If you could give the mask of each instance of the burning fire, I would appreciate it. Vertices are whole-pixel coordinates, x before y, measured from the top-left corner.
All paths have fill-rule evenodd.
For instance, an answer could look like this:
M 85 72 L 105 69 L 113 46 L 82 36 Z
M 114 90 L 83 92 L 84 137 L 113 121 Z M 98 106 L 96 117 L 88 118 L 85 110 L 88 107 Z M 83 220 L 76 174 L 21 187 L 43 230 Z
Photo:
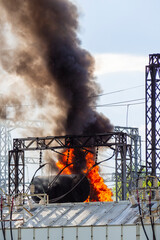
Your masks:
M 85 167 L 80 173 L 86 174 L 87 177 L 90 182 L 90 195 L 86 201 L 87 202 L 91 202 L 98 201 L 102 202 L 103 201 L 113 201 L 111 197 L 113 196 L 113 194 L 110 189 L 106 186 L 103 179 L 99 174 L 99 166 L 95 164 L 94 155 L 93 153 L 89 152 L 87 152 L 85 156 L 85 163 L 86 161 Z M 69 149 L 69 151 L 67 150 L 63 152 L 63 155 L 61 159 L 56 164 L 59 170 L 60 170 L 64 169 L 62 173 L 63 174 L 70 174 L 75 173 L 74 170 L 74 162 L 76 165 L 77 158 L 75 162 L 75 159 L 76 155 L 74 149 Z M 67 168 L 66 165 L 69 165 Z M 84 150 L 80 150 L 83 151 L 84 154 Z

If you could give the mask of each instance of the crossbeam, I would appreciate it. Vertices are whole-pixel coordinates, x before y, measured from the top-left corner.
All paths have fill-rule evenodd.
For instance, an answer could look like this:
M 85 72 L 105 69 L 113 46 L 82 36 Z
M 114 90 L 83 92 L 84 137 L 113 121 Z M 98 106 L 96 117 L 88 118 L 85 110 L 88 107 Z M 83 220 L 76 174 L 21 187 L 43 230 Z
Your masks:
M 116 140 L 117 139 L 121 139 L 123 134 L 123 139 L 126 139 L 128 135 L 126 133 L 118 132 L 113 132 L 115 133 L 96 134 L 96 135 L 70 136 L 69 135 L 63 136 L 57 136 L 39 137 L 35 137 L 23 138 L 13 139 L 13 150 L 25 151 L 34 150 L 48 150 L 66 148 L 88 148 L 97 146 L 99 147 L 108 146 L 106 147 L 111 147 L 118 144 Z

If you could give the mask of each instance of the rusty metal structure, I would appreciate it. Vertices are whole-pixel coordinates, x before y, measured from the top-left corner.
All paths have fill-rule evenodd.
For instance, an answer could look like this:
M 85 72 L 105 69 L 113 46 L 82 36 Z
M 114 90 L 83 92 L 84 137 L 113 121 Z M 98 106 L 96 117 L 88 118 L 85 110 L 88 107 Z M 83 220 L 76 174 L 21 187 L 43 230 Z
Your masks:
M 149 57 L 149 64 L 146 68 L 146 174 L 149 175 L 156 176 L 158 173 L 160 169 L 160 54 L 150 54 Z
M 114 133 L 99 134 L 91 136 L 54 136 L 44 137 L 34 138 L 36 137 L 29 138 L 25 138 L 13 139 L 13 150 L 9 151 L 9 195 L 17 195 L 25 192 L 25 182 L 24 177 L 25 173 L 24 169 L 25 165 L 25 159 L 24 151 L 49 150 L 56 151 L 60 149 L 79 148 L 83 149 L 87 151 L 88 148 L 99 147 L 108 147 L 115 151 L 115 156 L 117 169 L 116 180 L 121 184 L 116 186 L 116 193 L 117 199 L 125 200 L 128 192 L 132 187 L 133 179 L 132 168 L 132 161 L 131 144 L 128 143 L 130 137 L 126 133 L 120 132 L 112 132 Z

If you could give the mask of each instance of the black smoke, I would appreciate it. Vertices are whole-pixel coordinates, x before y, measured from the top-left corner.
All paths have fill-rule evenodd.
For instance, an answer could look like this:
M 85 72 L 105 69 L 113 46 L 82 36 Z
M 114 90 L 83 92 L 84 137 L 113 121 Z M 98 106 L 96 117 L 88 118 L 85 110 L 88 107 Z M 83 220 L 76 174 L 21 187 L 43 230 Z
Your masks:
M 30 95 L 39 106 L 43 106 L 46 112 L 41 112 L 41 117 L 45 120 L 49 121 L 51 126 L 53 121 L 55 123 L 51 130 L 50 135 L 55 134 L 92 134 L 112 131 L 112 126 L 107 118 L 101 114 L 97 113 L 93 108 L 97 101 L 97 97 L 91 97 L 98 94 L 100 91 L 99 85 L 96 83 L 94 75 L 94 58 L 85 50 L 81 48 L 81 43 L 77 36 L 77 33 L 79 29 L 78 20 L 79 15 L 76 6 L 71 2 L 67 0 L 0 0 L 0 6 L 3 11 L 3 18 L 12 26 L 12 31 L 18 40 L 18 45 L 13 51 L 13 57 L 12 62 L 8 57 L 8 60 L 12 66 L 12 72 L 17 74 L 23 79 L 30 90 Z M 5 65 L 3 62 L 3 66 L 7 72 L 8 64 L 5 57 Z

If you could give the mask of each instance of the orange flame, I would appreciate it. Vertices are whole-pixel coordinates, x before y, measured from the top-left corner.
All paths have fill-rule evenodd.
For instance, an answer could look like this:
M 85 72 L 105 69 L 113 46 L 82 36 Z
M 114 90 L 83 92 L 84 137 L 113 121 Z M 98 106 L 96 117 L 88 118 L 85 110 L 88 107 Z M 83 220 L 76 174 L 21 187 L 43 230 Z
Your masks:
M 67 149 L 64 153 L 63 151 L 63 156 L 61 160 L 56 163 L 57 166 L 59 170 L 61 170 L 64 168 L 66 169 L 63 170 L 62 175 L 63 174 L 72 174 L 73 169 L 73 165 L 70 165 L 69 167 L 65 168 L 66 166 L 66 164 L 69 165 L 67 164 L 72 164 L 72 160 L 74 156 L 74 149 L 70 149 L 69 153 Z
M 86 174 L 87 177 L 90 182 L 90 195 L 86 201 L 87 202 L 91 202 L 98 201 L 102 202 L 103 201 L 113 201 L 112 198 L 113 194 L 110 189 L 106 186 L 103 179 L 99 174 L 99 166 L 95 164 L 94 155 L 93 153 L 88 152 L 85 157 L 86 163 L 86 169 L 81 172 L 82 173 Z M 62 174 L 71 174 L 74 172 L 73 167 L 74 169 L 74 164 L 73 160 L 75 156 L 74 151 L 74 149 L 69 149 L 69 151 L 67 150 L 63 152 L 63 156 L 56 164 L 59 170 L 62 170 L 64 167 Z M 67 168 L 66 165 L 69 165 Z

